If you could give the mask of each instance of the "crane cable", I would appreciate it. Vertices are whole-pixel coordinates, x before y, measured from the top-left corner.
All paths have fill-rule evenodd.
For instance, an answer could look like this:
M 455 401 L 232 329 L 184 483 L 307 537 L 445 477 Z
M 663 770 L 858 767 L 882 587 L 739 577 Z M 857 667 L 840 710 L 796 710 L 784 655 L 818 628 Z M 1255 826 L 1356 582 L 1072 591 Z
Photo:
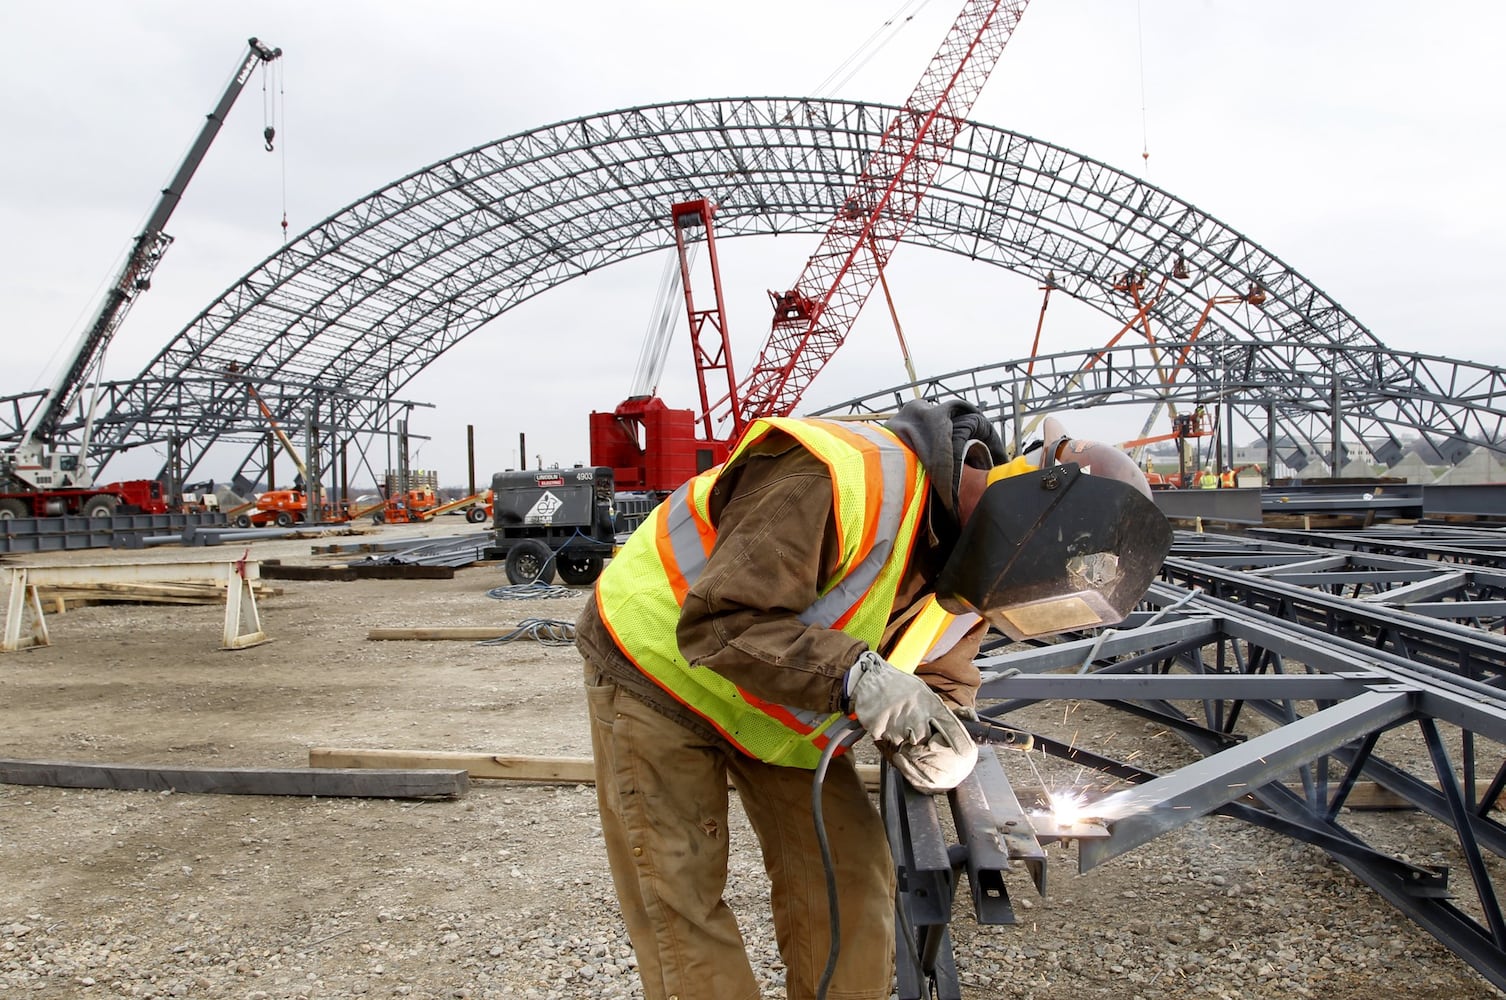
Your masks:
M 281 224 L 283 245 L 287 243 L 289 225 L 287 215 L 287 163 L 285 139 L 282 147 L 275 147 L 274 141 L 277 136 L 277 124 L 280 116 L 285 128 L 285 84 L 280 62 L 264 65 L 262 82 L 264 126 L 263 130 L 264 148 L 268 152 L 280 151 L 280 192 L 282 213 Z M 269 78 L 275 74 L 275 86 L 269 87 Z
M 847 56 L 812 92 L 815 97 L 829 96 L 847 83 L 881 51 L 929 4 L 930 0 L 920 0 L 913 10 L 905 12 L 917 0 L 905 0 L 905 2 Z M 887 37 L 881 38 L 887 29 Z
M 642 344 L 632 384 L 631 396 L 656 395 L 683 299 L 678 254 L 672 252 L 666 256 L 656 295 L 656 308 L 650 319 Z M 686 266 L 693 267 L 701 243 L 692 243 L 687 246 Z

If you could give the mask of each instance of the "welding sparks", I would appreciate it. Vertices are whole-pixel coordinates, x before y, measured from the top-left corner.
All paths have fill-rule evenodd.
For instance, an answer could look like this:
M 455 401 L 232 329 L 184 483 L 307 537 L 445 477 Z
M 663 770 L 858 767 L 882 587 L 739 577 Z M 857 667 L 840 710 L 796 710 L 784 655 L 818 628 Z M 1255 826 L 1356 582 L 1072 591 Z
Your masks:
M 1084 810 L 1087 803 L 1085 795 L 1081 792 L 1073 790 L 1046 793 L 1054 821 L 1062 828 L 1074 826 L 1084 818 Z

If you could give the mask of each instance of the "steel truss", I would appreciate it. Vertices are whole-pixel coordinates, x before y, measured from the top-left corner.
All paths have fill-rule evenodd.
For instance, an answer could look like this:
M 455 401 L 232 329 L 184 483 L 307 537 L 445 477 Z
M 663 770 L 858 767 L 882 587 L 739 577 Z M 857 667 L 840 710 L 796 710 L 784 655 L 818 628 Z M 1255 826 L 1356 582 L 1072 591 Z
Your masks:
M 823 232 L 898 109 L 884 105 L 796 98 L 737 98 L 648 106 L 582 117 L 503 138 L 427 166 L 335 213 L 265 260 L 214 301 L 147 366 L 95 439 L 97 464 L 141 444 L 166 442 L 181 418 L 197 428 L 180 450 L 186 476 L 194 474 L 208 450 L 236 435 L 219 378 L 232 366 L 259 382 L 311 387 L 294 412 L 310 412 L 317 388 L 326 394 L 387 399 L 460 340 L 534 295 L 612 264 L 673 245 L 666 206 L 698 196 L 718 202 L 719 236 Z M 1257 284 L 1267 293 L 1263 306 L 1224 305 L 1211 313 L 1187 372 L 1202 387 L 1238 376 L 1270 395 L 1276 421 L 1289 430 L 1294 459 L 1314 456 L 1324 401 L 1338 385 L 1351 440 L 1386 440 L 1377 456 L 1389 465 L 1398 426 L 1413 429 L 1449 455 L 1498 438 L 1502 373 L 1482 366 L 1395 355 L 1325 293 L 1257 243 L 1167 191 L 1070 150 L 988 125 L 968 122 L 916 216 L 906 241 L 968 257 L 1044 282 L 1119 320 L 1126 301 L 1112 286 L 1125 275 L 1192 270 L 1156 299 L 1148 315 L 1174 338 L 1191 330 L 1213 296 Z M 934 384 L 1001 392 L 1021 380 L 1002 365 L 993 371 L 952 375 Z M 1074 390 L 1060 359 L 1043 367 L 1033 399 L 1047 400 L 1046 381 L 1086 403 L 1089 389 Z M 1111 381 L 1119 392 L 1127 366 L 1143 374 L 1149 367 L 1116 352 Z M 351 430 L 359 435 L 385 429 L 372 409 Z M 177 398 L 170 426 L 156 415 Z M 77 413 L 62 435 L 77 438 Z
M 1222 405 L 1224 417 L 1220 431 L 1232 457 L 1235 437 L 1266 440 L 1268 469 L 1280 464 L 1298 472 L 1321 463 L 1335 476 L 1350 461 L 1365 454 L 1380 466 L 1393 466 L 1405 456 L 1404 434 L 1428 441 L 1449 463 L 1457 463 L 1478 446 L 1506 455 L 1506 370 L 1437 356 L 1397 352 L 1382 345 L 1248 337 L 1243 332 L 1225 339 L 1128 344 L 1007 361 L 940 375 L 858 397 L 818 411 L 832 416 L 890 412 L 918 390 L 924 397 L 971 399 L 1022 440 L 1042 415 L 1067 409 L 1157 403 Z M 1182 376 L 1167 382 L 1168 358 L 1186 354 Z M 1415 374 L 1399 380 L 1393 362 Z
M 1497 885 L 1506 852 L 1506 829 L 1498 814 L 1506 776 L 1506 636 L 1457 623 L 1475 618 L 1482 593 L 1498 604 L 1504 577 L 1497 571 L 1402 557 L 1334 551 L 1263 539 L 1182 533 L 1143 609 L 1116 630 L 1043 644 L 1005 646 L 981 656 L 983 715 L 1011 722 L 1037 702 L 1093 701 L 1146 720 L 1179 736 L 1201 758 L 1159 776 L 1106 753 L 1107 733 L 1036 731 L 1035 750 L 1111 776 L 1124 787 L 1084 806 L 1086 819 L 1063 825 L 1049 816 L 1024 811 L 1005 771 L 1032 785 L 1011 752 L 983 754 L 987 765 L 951 796 L 957 843 L 948 844 L 929 799 L 884 791 L 902 890 L 900 956 L 902 997 L 961 995 L 946 927 L 953 892 L 966 873 L 979 923 L 1014 923 L 1006 880 L 1023 867 L 1042 892 L 1046 878 L 1043 844 L 1072 839 L 1083 872 L 1207 814 L 1235 818 L 1318 847 L 1499 987 L 1506 988 L 1506 922 Z M 1371 830 L 1403 815 L 1408 827 L 1393 837 L 1360 835 L 1344 811 L 1363 790 L 1415 811 L 1365 813 Z M 1447 857 L 1447 864 L 1416 864 L 1392 852 L 1402 843 L 1410 857 Z M 1453 616 L 1418 604 L 1455 603 Z M 980 814 L 963 809 L 980 798 L 990 805 Z
M 213 375 L 159 379 L 144 377 L 132 381 L 101 383 L 98 387 L 102 418 L 96 419 L 96 431 L 107 433 L 125 426 L 151 425 L 155 436 L 150 443 L 162 445 L 167 458 L 159 478 L 181 485 L 192 473 L 208 444 L 241 448 L 230 453 L 237 464 L 226 479 L 244 493 L 268 470 L 269 424 L 248 389 L 254 389 L 279 425 L 307 451 L 306 461 L 321 468 L 364 467 L 374 482 L 382 479 L 371 463 L 386 457 L 371 455 L 375 444 L 397 432 L 390 430 L 416 408 L 433 404 L 382 396 L 352 394 L 313 383 L 252 380 L 230 371 Z M 82 414 L 62 420 L 61 426 L 75 433 L 83 428 Z M 215 438 L 209 442 L 199 434 L 204 425 L 216 428 Z M 41 394 L 35 393 L 23 397 L 32 408 L 40 403 Z M 24 413 L 19 403 L 13 409 Z
M 1396 555 L 1453 564 L 1483 566 L 1506 571 L 1506 528 L 1462 525 L 1417 524 L 1377 526 L 1360 533 L 1253 527 L 1247 533 L 1256 538 L 1338 550 Z

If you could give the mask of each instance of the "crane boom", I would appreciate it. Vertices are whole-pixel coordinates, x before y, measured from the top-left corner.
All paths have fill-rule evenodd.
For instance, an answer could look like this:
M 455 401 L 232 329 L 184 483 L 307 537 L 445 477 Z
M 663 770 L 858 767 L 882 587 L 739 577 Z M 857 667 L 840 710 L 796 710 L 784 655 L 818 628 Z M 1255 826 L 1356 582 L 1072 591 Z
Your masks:
M 269 48 L 253 37 L 248 40 L 248 50 L 214 109 L 207 116 L 204 124 L 168 186 L 163 190 L 142 232 L 137 236 L 123 266 L 110 285 L 91 323 L 81 336 L 69 362 L 54 381 L 43 404 L 38 406 L 24 430 L 15 451 L 33 461 L 41 459 L 37 441 L 51 442 L 61 416 L 100 364 L 105 349 L 140 292 L 148 288 L 153 273 L 172 239 L 164 230 L 186 188 L 255 67 L 280 58 L 282 49 Z M 78 456 L 79 475 L 74 484 L 87 485 L 88 475 L 82 454 Z M 17 470 L 28 466 L 17 462 Z
M 247 384 L 247 391 L 260 410 L 284 450 L 293 461 L 303 483 L 309 483 L 308 469 L 305 462 L 292 441 L 278 422 L 270 409 L 253 386 Z
M 976 99 L 1022 15 L 1029 0 L 968 0 L 910 97 L 884 133 L 877 148 L 794 285 L 784 293 L 769 293 L 776 309 L 770 334 L 753 368 L 741 384 L 741 413 L 731 406 L 721 419 L 733 419 L 732 435 L 739 434 L 746 419 L 790 414 L 815 376 L 839 348 L 957 138 Z

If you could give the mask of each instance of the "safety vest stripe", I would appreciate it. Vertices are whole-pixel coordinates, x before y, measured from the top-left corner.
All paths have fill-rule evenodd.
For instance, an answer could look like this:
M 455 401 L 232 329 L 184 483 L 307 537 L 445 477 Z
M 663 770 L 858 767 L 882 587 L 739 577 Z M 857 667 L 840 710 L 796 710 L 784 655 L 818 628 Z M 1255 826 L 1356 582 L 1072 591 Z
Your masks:
M 883 450 L 894 447 L 894 439 L 884 437 L 885 433 L 875 426 L 832 422 L 823 425 L 823 429 L 859 454 L 863 460 L 865 481 L 881 481 L 884 470 L 882 459 Z M 834 497 L 834 501 L 861 502 L 863 506 L 865 533 L 855 541 L 857 551 L 866 551 L 873 541 L 881 498 L 871 490 L 863 490 L 861 494 L 842 497 Z M 856 483 L 846 482 L 839 484 L 834 482 L 834 489 L 847 488 L 850 493 L 856 493 Z M 864 444 L 877 447 L 880 451 L 873 451 Z
M 892 467 L 892 460 L 897 451 L 890 433 L 875 425 L 842 425 L 842 430 L 854 436 L 865 439 L 878 450 L 863 449 L 863 453 L 869 476 L 883 477 L 889 474 Z M 875 539 L 892 538 L 892 534 L 881 534 L 880 526 L 885 520 L 880 508 L 882 500 L 869 491 L 865 523 L 867 531 L 859 546 L 865 551 L 874 544 Z M 908 450 L 897 450 L 900 455 L 908 455 Z
M 955 615 L 944 610 L 933 595 L 926 598 L 923 608 L 911 621 L 894 645 L 886 658 L 893 666 L 912 673 L 922 664 L 936 658 L 950 650 L 981 620 L 974 612 Z
M 704 568 L 715 540 L 715 534 L 696 501 L 711 485 L 698 476 L 680 487 L 656 510 L 656 547 L 665 565 L 677 603 L 682 605 L 689 589 L 699 577 Z
M 715 470 L 683 485 L 663 504 L 664 516 L 658 525 L 657 548 L 666 562 L 678 603 L 683 604 L 684 595 L 697 580 L 704 568 L 715 540 L 715 533 L 701 509 L 715 476 Z M 889 552 L 905 498 L 888 490 L 869 490 L 865 486 L 863 500 L 866 508 L 869 493 L 881 493 L 877 528 L 863 531 L 867 535 L 879 534 L 881 551 L 870 552 L 863 562 L 865 569 L 862 578 L 845 587 L 825 606 L 829 609 L 841 603 L 831 615 L 805 622 L 828 627 L 852 602 L 850 596 L 855 590 L 859 596 L 867 590 Z M 894 439 L 881 439 L 877 443 L 885 450 L 879 457 L 879 475 L 903 483 L 906 453 Z M 838 573 L 853 573 L 852 566 L 838 566 Z M 842 509 L 838 507 L 834 521 L 843 522 Z M 841 478 L 837 470 L 833 470 L 833 480 Z M 764 432 L 749 436 L 761 440 Z M 746 449 L 740 446 L 732 458 Z M 777 427 L 778 420 L 769 423 Z
M 857 610 L 863 596 L 870 591 L 891 554 L 906 499 L 902 490 L 877 490 L 881 495 L 877 512 L 869 511 L 865 542 L 871 542 L 867 557 L 799 616 L 803 623 L 834 628 Z M 878 482 L 907 483 L 908 451 L 879 429 L 855 425 L 853 429 L 877 447 L 876 458 L 880 466 Z
M 934 596 L 928 596 L 922 609 L 911 621 L 886 657 L 889 663 L 899 669 L 912 673 L 916 670 L 925 654 L 950 623 L 952 616 L 941 607 Z
M 887 562 L 880 566 L 869 592 L 889 594 L 891 609 L 893 596 L 897 591 L 900 575 L 909 561 L 918 533 L 918 527 L 929 491 L 925 487 L 925 475 L 917 457 L 904 448 L 904 480 L 912 491 L 913 500 L 902 503 L 901 529 L 888 537 L 893 539 L 892 551 Z M 880 635 L 888 623 L 887 611 L 882 620 L 875 620 L 873 602 L 859 599 L 834 623 L 834 627 L 861 632 L 875 632 Z M 855 623 L 854 619 L 860 615 L 868 617 L 868 621 Z

